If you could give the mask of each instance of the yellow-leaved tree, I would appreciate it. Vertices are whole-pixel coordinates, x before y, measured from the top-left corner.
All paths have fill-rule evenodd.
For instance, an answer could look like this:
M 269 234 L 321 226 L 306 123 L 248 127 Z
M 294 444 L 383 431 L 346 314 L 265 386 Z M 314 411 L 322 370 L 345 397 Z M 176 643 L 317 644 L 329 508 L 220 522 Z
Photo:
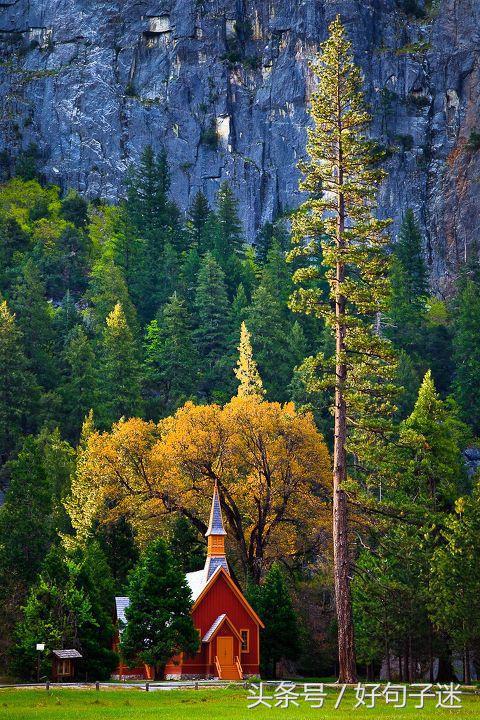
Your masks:
M 216 405 L 197 406 L 189 402 L 174 415 L 156 424 L 136 418 L 121 421 L 114 425 L 111 432 L 90 432 L 81 451 L 78 473 L 72 484 L 72 494 L 67 506 L 78 541 L 87 538 L 94 522 L 114 513 L 128 515 L 137 531 L 140 541 L 147 541 L 162 533 L 174 513 L 184 515 L 202 534 L 206 531 L 213 484 L 217 481 L 228 529 L 231 558 L 245 579 L 257 583 L 273 561 L 312 556 L 327 542 L 331 472 L 328 451 L 311 415 L 297 412 L 293 404 L 268 403 L 255 394 L 235 397 L 223 407 Z

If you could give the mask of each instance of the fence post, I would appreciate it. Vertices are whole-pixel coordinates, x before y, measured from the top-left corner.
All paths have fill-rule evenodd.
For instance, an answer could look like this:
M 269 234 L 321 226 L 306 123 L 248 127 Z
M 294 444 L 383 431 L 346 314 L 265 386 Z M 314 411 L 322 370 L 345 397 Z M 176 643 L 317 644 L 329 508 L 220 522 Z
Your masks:
M 99 681 L 96 681 L 95 685 L 96 691 L 99 691 L 100 688 Z
M 50 687 L 50 683 L 48 680 L 46 683 L 46 691 L 48 692 Z
M 149 682 L 146 682 L 145 687 L 145 689 L 148 693 L 149 689 Z
M 244 689 L 248 689 L 248 683 L 245 679 L 244 684 Z
M 197 680 L 195 683 L 195 690 L 198 690 L 199 688 L 199 684 Z

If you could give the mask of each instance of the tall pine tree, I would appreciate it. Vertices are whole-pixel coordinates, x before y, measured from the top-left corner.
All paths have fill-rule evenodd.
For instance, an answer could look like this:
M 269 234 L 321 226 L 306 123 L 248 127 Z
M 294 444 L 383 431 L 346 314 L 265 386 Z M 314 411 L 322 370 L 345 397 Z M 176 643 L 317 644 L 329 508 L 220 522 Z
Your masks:
M 307 149 L 309 160 L 300 166 L 305 175 L 300 187 L 310 195 L 293 217 L 293 237 L 296 247 L 292 252 L 292 258 L 317 256 L 319 241 L 330 294 L 325 298 L 318 289 L 309 289 L 308 284 L 318 276 L 318 266 L 311 264 L 295 272 L 296 281 L 308 285 L 294 295 L 292 304 L 295 309 L 323 317 L 335 338 L 334 363 L 325 363 L 329 382 L 334 385 L 333 518 L 334 579 L 338 622 L 339 678 L 341 682 L 356 682 L 356 673 L 350 580 L 351 574 L 348 541 L 348 521 L 347 498 L 344 487 L 347 476 L 347 448 L 352 446 L 352 426 L 356 428 L 357 442 L 354 449 L 358 452 L 373 438 L 369 430 L 382 431 L 381 411 L 387 410 L 392 372 L 392 354 L 389 344 L 375 331 L 378 314 L 386 311 L 388 294 L 387 221 L 377 219 L 374 214 L 376 190 L 385 174 L 377 168 L 378 152 L 366 135 L 371 118 L 366 109 L 360 71 L 353 62 L 351 47 L 339 17 L 329 26 L 329 37 L 323 45 L 321 58 L 311 66 L 318 79 L 318 88 L 312 97 L 311 114 L 315 125 L 308 133 Z

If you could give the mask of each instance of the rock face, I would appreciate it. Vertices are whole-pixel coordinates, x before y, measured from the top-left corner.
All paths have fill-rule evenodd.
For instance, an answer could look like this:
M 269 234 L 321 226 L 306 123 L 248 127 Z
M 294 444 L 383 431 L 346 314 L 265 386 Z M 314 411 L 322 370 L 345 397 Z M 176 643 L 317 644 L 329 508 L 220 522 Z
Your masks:
M 200 188 L 212 201 L 222 179 L 230 181 L 239 200 L 246 233 L 250 241 L 261 224 L 299 203 L 297 161 L 304 151 L 308 101 L 313 81 L 307 64 L 326 35 L 328 24 L 339 11 L 347 26 L 358 63 L 362 66 L 375 116 L 373 133 L 390 149 L 389 178 L 381 192 L 382 213 L 394 217 L 396 228 L 406 207 L 412 206 L 425 229 L 426 252 L 435 291 L 445 293 L 465 256 L 474 251 L 480 223 L 480 151 L 473 132 L 478 120 L 480 7 L 478 0 L 179 0 L 34 0 L 0 0 L 0 90 L 3 99 L 0 122 L 0 143 L 14 155 L 33 142 L 39 146 L 49 180 L 112 200 L 122 194 L 122 179 L 128 163 L 136 159 L 146 144 L 167 149 L 172 171 L 172 195 L 185 209 Z

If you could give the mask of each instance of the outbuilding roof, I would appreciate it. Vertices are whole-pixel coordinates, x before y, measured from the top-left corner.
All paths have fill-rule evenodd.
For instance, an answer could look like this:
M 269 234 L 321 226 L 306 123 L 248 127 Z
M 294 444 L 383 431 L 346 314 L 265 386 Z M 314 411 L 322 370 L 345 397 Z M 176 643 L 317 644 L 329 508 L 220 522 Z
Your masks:
M 53 654 L 59 659 L 71 659 L 82 658 L 82 655 L 75 649 L 65 649 L 61 650 L 52 650 Z

